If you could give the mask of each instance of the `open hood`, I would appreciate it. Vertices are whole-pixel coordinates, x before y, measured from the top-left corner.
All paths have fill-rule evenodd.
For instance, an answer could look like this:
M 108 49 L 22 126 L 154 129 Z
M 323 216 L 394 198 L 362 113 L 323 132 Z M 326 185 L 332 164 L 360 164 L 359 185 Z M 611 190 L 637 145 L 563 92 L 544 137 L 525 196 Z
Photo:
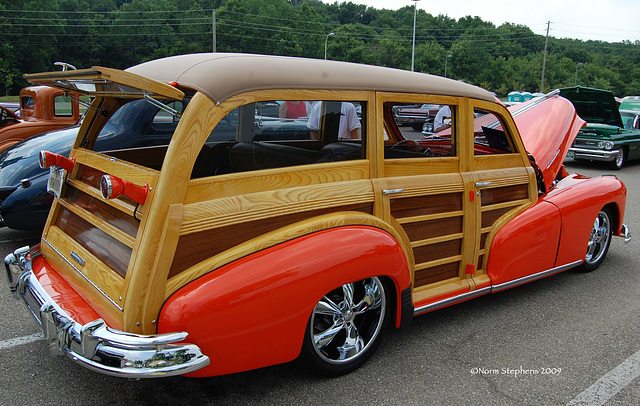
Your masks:
M 604 90 L 575 86 L 577 87 L 560 88 L 560 95 L 566 98 L 572 102 L 579 116 L 588 123 L 606 124 L 620 127 L 624 127 L 618 109 L 618 105 L 612 92 Z
M 580 129 L 586 123 L 576 113 L 574 106 L 567 99 L 558 96 L 558 91 L 509 108 L 518 128 L 527 152 L 533 156 L 542 173 L 547 192 L 552 184 L 561 168 L 571 145 Z

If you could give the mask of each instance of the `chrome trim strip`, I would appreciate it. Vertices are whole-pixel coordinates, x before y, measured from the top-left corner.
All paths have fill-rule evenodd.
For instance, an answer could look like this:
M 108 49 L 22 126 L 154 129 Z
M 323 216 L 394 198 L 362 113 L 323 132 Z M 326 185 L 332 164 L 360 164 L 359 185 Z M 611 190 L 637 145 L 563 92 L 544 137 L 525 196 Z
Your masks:
M 108 300 L 121 311 L 124 309 L 120 306 L 112 299 L 92 281 L 83 273 L 72 263 L 57 249 L 49 242 L 43 237 L 42 240 L 56 252 L 60 257 L 80 275 L 89 283 Z
M 187 332 L 178 332 L 154 335 L 140 335 L 114 330 L 108 327 L 101 318 L 83 325 L 72 319 L 45 291 L 32 271 L 24 250 L 18 250 L 5 258 L 5 264 L 17 278 L 16 292 L 24 301 L 28 309 L 40 324 L 46 339 L 50 342 L 52 350 L 69 357 L 74 361 L 87 368 L 107 375 L 130 378 L 149 378 L 182 375 L 195 371 L 209 365 L 210 360 L 196 345 L 180 342 L 189 336 Z
M 492 286 L 491 291 L 493 293 L 507 289 L 513 287 L 548 276 L 553 275 L 582 264 L 583 260 L 579 260 L 574 262 L 557 267 L 544 271 L 534 274 L 523 277 L 510 281 L 500 284 Z
M 414 316 L 415 316 L 431 311 L 465 300 L 471 299 L 491 292 L 491 287 L 487 287 L 479 289 L 473 291 L 449 298 L 438 301 L 415 309 L 414 312 Z
M 555 274 L 574 267 L 581 264 L 584 261 L 580 260 L 568 264 L 531 275 L 500 284 L 487 287 L 468 292 L 460 295 L 445 299 L 419 307 L 414 310 L 414 316 L 415 316 L 444 307 L 458 302 L 470 299 L 489 293 L 493 293 L 513 287 L 548 276 Z
M 577 156 L 585 158 L 596 159 L 609 160 L 613 160 L 618 154 L 618 150 L 611 151 L 596 149 L 588 149 L 582 148 L 570 147 L 568 152 L 573 152 Z

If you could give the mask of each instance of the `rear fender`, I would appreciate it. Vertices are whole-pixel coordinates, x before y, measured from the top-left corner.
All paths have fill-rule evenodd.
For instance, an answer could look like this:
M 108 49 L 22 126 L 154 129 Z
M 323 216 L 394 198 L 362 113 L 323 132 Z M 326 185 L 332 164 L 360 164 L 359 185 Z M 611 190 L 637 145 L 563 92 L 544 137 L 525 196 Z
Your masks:
M 399 319 L 401 291 L 410 285 L 410 273 L 406 255 L 397 240 L 387 232 L 376 227 L 355 225 L 337 227 L 308 234 L 262 250 L 234 261 L 202 276 L 175 292 L 164 304 L 158 320 L 158 332 L 185 331 L 189 333 L 188 342 L 198 345 L 212 361 L 208 367 L 195 372 L 191 376 L 207 376 L 232 373 L 290 361 L 299 355 L 308 319 L 317 302 L 328 292 L 346 283 L 374 276 L 385 276 L 395 284 L 396 315 Z

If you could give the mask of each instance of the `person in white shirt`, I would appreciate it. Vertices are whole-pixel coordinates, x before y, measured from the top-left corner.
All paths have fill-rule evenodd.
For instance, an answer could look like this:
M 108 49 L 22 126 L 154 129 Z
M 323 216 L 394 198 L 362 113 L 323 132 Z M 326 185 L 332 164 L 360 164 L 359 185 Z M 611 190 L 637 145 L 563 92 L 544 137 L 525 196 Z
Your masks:
M 361 127 L 360 121 L 358 118 L 355 106 L 349 102 L 341 102 L 341 113 L 338 137 L 340 139 L 360 139 L 359 131 Z M 318 132 L 320 125 L 320 118 L 322 106 L 322 102 L 318 101 L 312 103 L 311 111 L 309 113 L 309 117 L 307 127 L 311 129 L 311 134 L 312 138 L 318 138 Z
M 440 109 L 436 115 L 434 121 L 433 131 L 436 132 L 450 127 L 450 121 L 445 124 L 445 120 L 451 120 L 451 110 L 449 105 L 443 105 Z

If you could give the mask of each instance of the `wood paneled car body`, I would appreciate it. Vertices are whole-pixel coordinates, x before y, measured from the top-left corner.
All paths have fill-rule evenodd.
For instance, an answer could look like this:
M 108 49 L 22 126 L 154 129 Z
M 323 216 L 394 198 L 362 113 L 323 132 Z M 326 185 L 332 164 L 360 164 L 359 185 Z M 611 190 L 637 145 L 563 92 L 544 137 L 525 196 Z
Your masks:
M 21 249 L 5 258 L 11 287 L 25 300 L 49 339 L 75 361 L 93 369 L 118 376 L 149 377 L 182 374 L 201 376 L 226 374 L 300 359 L 323 373 L 338 374 L 356 369 L 372 354 L 387 326 L 403 327 L 416 315 L 579 266 L 592 271 L 604 260 L 612 235 L 630 237 L 623 220 L 627 190 L 616 177 L 589 178 L 567 174 L 561 164 L 582 122 L 569 101 L 555 95 L 519 106 L 512 114 L 486 90 L 444 78 L 393 69 L 329 61 L 240 54 L 194 54 L 151 61 L 123 71 L 99 67 L 83 70 L 26 75 L 30 81 L 88 93 L 94 97 L 69 158 L 42 152 L 41 165 L 51 167 L 50 186 L 56 195 L 39 247 Z M 140 97 L 154 104 L 160 99 L 191 100 L 184 110 L 165 109 L 167 122 L 179 120 L 169 146 L 93 152 L 99 131 L 121 106 Z M 440 131 L 418 141 L 407 138 L 394 119 L 394 108 L 425 103 L 450 108 L 452 120 Z M 259 115 L 256 103 L 306 101 L 307 117 L 293 120 Z M 261 133 L 261 125 L 276 120 L 298 124 L 295 134 Z

